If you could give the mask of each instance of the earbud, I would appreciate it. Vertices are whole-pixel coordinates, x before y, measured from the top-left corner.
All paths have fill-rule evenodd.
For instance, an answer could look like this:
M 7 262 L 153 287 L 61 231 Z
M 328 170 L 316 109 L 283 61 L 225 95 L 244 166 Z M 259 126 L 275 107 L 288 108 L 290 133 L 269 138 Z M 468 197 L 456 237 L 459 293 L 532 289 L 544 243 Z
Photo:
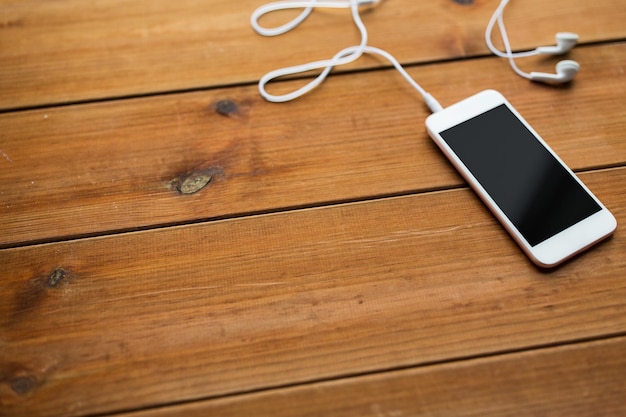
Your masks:
M 496 55 L 502 57 L 507 58 L 513 70 L 519 75 L 525 78 L 535 81 L 544 82 L 550 84 L 559 84 L 569 82 L 574 78 L 579 71 L 580 67 L 576 61 L 566 60 L 557 63 L 555 74 L 535 72 L 528 73 L 520 69 L 516 64 L 515 59 L 547 54 L 550 55 L 558 55 L 566 53 L 572 49 L 578 42 L 578 34 L 567 32 L 560 32 L 555 35 L 556 45 L 552 46 L 541 46 L 529 51 L 513 52 L 507 34 L 503 19 L 503 11 L 510 0 L 501 0 L 501 2 L 492 16 L 487 26 L 485 33 L 485 41 L 490 50 Z M 504 52 L 496 48 L 491 39 L 491 34 L 497 22 L 504 47 L 506 48 Z
M 528 77 L 533 81 L 538 81 L 553 84 L 558 84 L 570 82 L 576 75 L 579 72 L 580 66 L 577 62 L 570 60 L 564 60 L 557 63 L 556 68 L 556 74 L 536 72 L 531 72 Z
M 531 72 L 529 75 L 530 80 L 543 82 L 551 84 L 558 84 L 570 82 L 579 72 L 580 66 L 577 62 L 570 60 L 564 60 L 557 63 L 556 68 L 556 73 L 554 74 L 535 72 Z M 568 52 L 578 43 L 578 34 L 567 32 L 560 32 L 555 35 L 556 41 L 556 46 L 542 46 L 535 49 L 540 54 L 551 54 L 560 55 Z
M 539 54 L 553 54 L 558 55 L 563 54 L 571 50 L 577 43 L 579 38 L 577 34 L 568 32 L 560 32 L 555 35 L 556 42 L 556 46 L 545 46 L 537 47 L 536 50 Z

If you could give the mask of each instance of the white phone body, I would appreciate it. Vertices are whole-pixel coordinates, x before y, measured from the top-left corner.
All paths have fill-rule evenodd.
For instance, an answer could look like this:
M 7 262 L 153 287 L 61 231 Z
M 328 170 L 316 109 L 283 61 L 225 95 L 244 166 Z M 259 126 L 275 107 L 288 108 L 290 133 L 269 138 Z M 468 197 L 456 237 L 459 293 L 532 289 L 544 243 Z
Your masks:
M 499 92 L 492 90 L 486 90 L 429 116 L 426 121 L 428 133 L 439 147 L 533 262 L 542 267 L 555 266 L 612 234 L 617 224 L 614 217 L 563 162 Z

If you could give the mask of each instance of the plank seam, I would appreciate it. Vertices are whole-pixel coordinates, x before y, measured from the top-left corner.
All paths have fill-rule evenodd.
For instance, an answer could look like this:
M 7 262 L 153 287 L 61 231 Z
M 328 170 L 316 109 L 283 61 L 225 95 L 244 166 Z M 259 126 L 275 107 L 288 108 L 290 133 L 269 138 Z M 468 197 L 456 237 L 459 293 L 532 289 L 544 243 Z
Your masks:
M 84 105 L 163 96 L 211 91 L 222 89 L 256 86 L 259 80 L 248 80 L 227 84 L 220 84 L 208 86 L 201 86 L 133 94 L 85 99 L 62 102 L 55 102 L 14 107 L 0 108 L 0 114 L 13 113 L 18 113 L 36 110 L 51 109 L 70 106 Z M 420 62 L 401 63 L 405 69 L 422 67 L 454 62 L 501 58 L 488 53 L 474 55 L 444 58 Z M 334 71 L 328 76 L 346 76 L 377 71 L 395 70 L 391 64 L 382 64 L 378 66 Z M 609 40 L 590 42 L 583 44 L 578 44 L 575 48 L 580 49 L 591 47 L 615 45 L 626 42 L 626 38 L 618 38 Z M 314 78 L 314 76 L 292 76 L 273 81 L 273 83 L 281 83 Z
M 132 233 L 161 230 L 169 228 L 179 227 L 261 216 L 281 214 L 303 210 L 337 207 L 350 204 L 372 202 L 395 198 L 432 194 L 442 192 L 465 189 L 469 191 L 469 187 L 464 183 L 460 185 L 454 185 L 447 187 L 438 187 L 415 190 L 407 190 L 402 192 L 385 194 L 378 194 L 370 196 L 335 200 L 330 200 L 307 204 L 279 207 L 263 210 L 235 213 L 183 221 L 178 222 L 160 223 L 132 228 L 114 229 L 91 233 L 61 236 L 44 239 L 21 241 L 4 244 L 0 244 L 0 251 L 36 246 L 71 242 L 89 239 L 122 235 Z M 626 162 L 622 163 L 596 166 L 573 171 L 578 174 L 626 168 Z
M 111 417 L 122 414 L 129 414 L 183 406 L 201 402 L 214 401 L 265 393 L 326 383 L 344 381 L 380 375 L 387 373 L 397 373 L 410 370 L 454 364 L 515 355 L 535 351 L 548 351 L 569 346 L 581 345 L 626 338 L 626 331 L 571 340 L 541 344 L 530 346 L 457 357 L 383 369 L 316 379 L 241 391 L 189 400 L 180 401 L 144 407 L 115 411 L 111 413 L 105 413 L 87 414 L 79 417 Z

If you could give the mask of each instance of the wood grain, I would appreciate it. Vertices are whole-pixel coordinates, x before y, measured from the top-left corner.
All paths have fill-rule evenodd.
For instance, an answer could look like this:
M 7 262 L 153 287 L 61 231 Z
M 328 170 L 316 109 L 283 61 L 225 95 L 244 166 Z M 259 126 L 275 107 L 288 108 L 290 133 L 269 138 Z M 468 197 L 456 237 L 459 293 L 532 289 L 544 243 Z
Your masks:
M 462 182 L 428 137 L 423 126 L 427 112 L 420 100 L 394 70 L 334 77 L 318 91 L 298 101 L 284 105 L 264 103 L 254 87 L 220 89 L 212 91 L 54 108 L 0 115 L 0 148 L 6 157 L 0 159 L 0 247 L 118 231 L 175 224 L 353 200 L 459 186 Z M 626 160 L 622 110 L 626 105 L 626 85 L 622 68 L 626 59 L 625 43 L 576 50 L 572 56 L 583 64 L 583 72 L 571 88 L 556 89 L 530 83 L 514 75 L 505 61 L 498 59 L 479 59 L 413 68 L 410 73 L 432 91 L 445 106 L 485 88 L 499 88 L 557 152 L 575 170 L 623 164 Z M 212 176 L 208 186 L 194 194 L 184 195 L 177 191 L 182 180 L 201 173 Z M 364 90 L 373 99 L 363 100 Z
M 0 1 L 0 109 L 6 109 L 180 90 L 211 87 L 253 82 L 272 69 L 329 57 L 344 47 L 359 42 L 348 11 L 318 11 L 295 33 L 281 38 L 267 39 L 255 34 L 248 24 L 252 10 L 267 2 L 263 0 L 216 1 L 184 0 L 173 2 L 165 0 L 96 0 L 87 2 L 80 0 Z M 498 2 L 494 0 L 473 2 L 464 6 L 455 1 L 417 2 L 409 0 L 396 0 L 383 3 L 370 13 L 364 12 L 364 19 L 370 31 L 371 44 L 388 50 L 403 62 L 423 62 L 484 54 L 487 50 L 483 40 L 485 27 Z M 554 33 L 561 31 L 579 32 L 584 43 L 626 38 L 626 6 L 621 0 L 568 0 L 526 0 L 512 3 L 507 9 L 507 23 L 513 45 L 521 49 L 554 43 Z M 282 23 L 293 15 L 268 16 L 263 24 Z M 380 62 L 366 57 L 355 65 L 362 68 L 379 66 Z M 527 30 L 531 21 L 533 30 Z
M 424 194 L 114 236 L 4 250 L 0 251 L 1 278 L 0 303 L 0 400 L 8 415 L 74 416 L 142 408 L 320 380 L 599 337 L 626 332 L 625 238 L 620 228 L 612 239 L 551 273 L 536 270 L 469 189 L 460 189 Z M 582 178 L 624 225 L 626 218 L 625 167 L 582 174 Z
M 0 0 L 0 416 L 17 416 L 285 416 L 589 416 L 626 414 L 626 237 L 626 144 L 624 140 L 626 4 L 623 0 L 528 0 L 511 2 L 504 13 L 512 43 L 518 50 L 552 43 L 555 31 L 578 31 L 583 44 L 567 56 L 582 63 L 576 82 L 558 89 L 530 83 L 513 74 L 505 60 L 489 55 L 482 34 L 498 0 L 420 2 L 393 0 L 362 12 L 373 45 L 388 50 L 407 66 L 410 73 L 446 106 L 485 88 L 500 89 L 617 217 L 619 225 L 614 237 L 551 272 L 535 268 L 427 138 L 423 125 L 427 112 L 421 100 L 387 63 L 369 56 L 335 72 L 319 90 L 287 105 L 272 105 L 260 99 L 255 82 L 270 69 L 327 57 L 358 40 L 347 10 L 317 11 L 294 33 L 268 40 L 249 28 L 249 14 L 266 0 L 133 0 Z M 552 71 L 558 57 L 519 59 L 523 70 Z M 273 93 L 296 88 L 304 79 L 272 84 Z M 284 13 L 264 18 L 263 24 L 282 23 L 294 14 Z
M 119 417 L 164 417 L 175 416 L 198 417 L 213 415 L 222 417 L 257 416 L 288 417 L 309 417 L 320 416 L 349 417 L 370 415 L 380 417 L 407 416 L 442 416 L 459 417 L 482 416 L 550 417 L 565 416 L 617 416 L 626 414 L 626 403 L 623 396 L 626 391 L 626 340 L 622 337 L 608 340 L 499 356 L 438 365 L 336 381 L 313 384 L 253 394 L 119 415 Z

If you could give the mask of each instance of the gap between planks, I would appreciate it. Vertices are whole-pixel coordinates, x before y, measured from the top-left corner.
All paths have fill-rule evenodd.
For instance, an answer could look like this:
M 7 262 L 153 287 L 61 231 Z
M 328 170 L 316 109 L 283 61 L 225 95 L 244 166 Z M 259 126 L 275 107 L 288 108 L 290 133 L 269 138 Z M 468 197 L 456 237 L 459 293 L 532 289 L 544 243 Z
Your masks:
M 469 366 L 490 360 L 499 359 L 513 359 L 520 355 L 533 353 L 540 354 L 548 354 L 579 346 L 586 348 L 605 342 L 626 343 L 626 332 L 616 333 L 599 336 L 532 346 L 521 348 L 490 352 L 462 357 L 451 358 L 423 363 L 417 365 L 396 367 L 372 371 L 338 376 L 330 378 L 322 378 L 313 380 L 266 387 L 259 389 L 248 390 L 185 401 L 181 401 L 134 409 L 121 410 L 111 413 L 88 414 L 82 417 L 149 417 L 162 411 L 164 416 L 178 415 L 179 411 L 174 410 L 182 407 L 207 405 L 211 402 L 226 400 L 244 399 L 251 396 L 276 394 L 282 391 L 310 388 L 321 385 L 343 383 L 358 383 L 361 379 L 388 375 L 392 376 L 411 371 L 426 370 L 446 366 L 451 366 L 464 364 Z
M 262 216 L 283 214 L 296 211 L 337 207 L 351 204 L 372 202 L 390 199 L 421 195 L 425 195 L 456 190 L 469 189 L 466 183 L 462 185 L 452 185 L 448 187 L 439 187 L 430 189 L 410 190 L 403 192 L 368 196 L 361 198 L 325 201 L 317 203 L 274 208 L 265 210 L 237 213 L 227 215 L 196 219 L 178 222 L 172 222 L 152 225 L 141 227 L 109 230 L 98 233 L 80 234 L 46 239 L 0 244 L 0 251 L 4 250 L 51 244 L 63 243 L 88 239 L 120 235 L 179 227 L 205 224 L 214 222 L 234 220 Z M 606 171 L 626 167 L 623 163 L 614 165 L 600 166 L 582 170 L 575 170 L 576 174 Z

